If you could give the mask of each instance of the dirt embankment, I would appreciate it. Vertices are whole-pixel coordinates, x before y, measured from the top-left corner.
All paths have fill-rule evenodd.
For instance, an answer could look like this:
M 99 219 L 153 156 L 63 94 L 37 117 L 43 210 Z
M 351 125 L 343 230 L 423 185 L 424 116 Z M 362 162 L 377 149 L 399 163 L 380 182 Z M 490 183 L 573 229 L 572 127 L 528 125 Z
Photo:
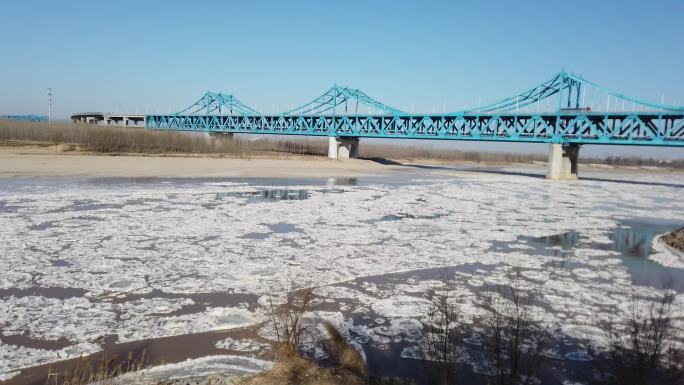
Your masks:
M 344 161 L 332 160 L 322 157 L 276 153 L 245 158 L 186 154 L 175 154 L 171 156 L 132 154 L 120 154 L 116 155 L 82 152 L 75 148 L 64 148 L 60 146 L 47 147 L 35 146 L 9 147 L 0 147 L 0 178 L 51 176 L 116 177 L 315 177 L 344 177 L 379 176 L 402 170 L 401 166 L 388 166 L 367 160 L 353 159 Z
M 684 227 L 672 233 L 664 235 L 661 239 L 666 244 L 671 247 L 684 252 Z

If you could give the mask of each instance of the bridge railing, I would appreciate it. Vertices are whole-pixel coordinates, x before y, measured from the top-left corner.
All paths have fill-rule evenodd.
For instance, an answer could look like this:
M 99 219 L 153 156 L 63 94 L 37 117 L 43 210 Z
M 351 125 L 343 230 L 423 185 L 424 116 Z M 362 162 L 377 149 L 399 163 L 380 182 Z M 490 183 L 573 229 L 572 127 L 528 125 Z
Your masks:
M 458 114 L 454 115 L 411 115 L 389 116 L 370 115 L 338 116 L 293 116 L 271 115 L 247 116 L 201 116 L 147 115 L 146 124 L 147 128 L 207 132 L 353 137 L 368 138 L 463 140 L 527 142 L 550 143 L 613 144 L 684 146 L 684 114 L 577 114 L 565 115 L 551 114 L 529 115 L 507 114 Z

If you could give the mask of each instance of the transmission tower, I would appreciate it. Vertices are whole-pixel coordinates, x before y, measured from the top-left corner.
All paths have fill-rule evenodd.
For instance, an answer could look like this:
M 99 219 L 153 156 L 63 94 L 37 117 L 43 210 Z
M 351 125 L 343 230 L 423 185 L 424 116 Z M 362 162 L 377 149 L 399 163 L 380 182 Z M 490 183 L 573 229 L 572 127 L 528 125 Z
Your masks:
M 50 87 L 47 88 L 48 102 L 48 123 L 51 124 L 51 114 L 52 96 L 52 88 Z

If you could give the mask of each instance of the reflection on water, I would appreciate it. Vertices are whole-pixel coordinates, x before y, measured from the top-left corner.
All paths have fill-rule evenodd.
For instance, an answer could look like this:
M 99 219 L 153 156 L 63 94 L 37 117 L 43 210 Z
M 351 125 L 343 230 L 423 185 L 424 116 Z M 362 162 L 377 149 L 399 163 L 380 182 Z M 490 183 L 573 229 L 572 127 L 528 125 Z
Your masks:
M 300 228 L 290 223 L 278 222 L 280 223 L 269 224 L 265 224 L 271 231 L 271 233 L 251 232 L 244 235 L 239 238 L 247 239 L 260 240 L 265 239 L 274 234 L 282 234 L 300 232 L 304 231 Z
M 616 228 L 611 235 L 614 249 L 625 254 L 641 257 L 648 257 L 651 251 L 651 241 L 656 235 L 654 232 L 643 229 L 625 228 Z
M 63 337 L 55 340 L 44 339 L 38 338 L 34 338 L 28 335 L 0 335 L 0 341 L 8 345 L 13 345 L 23 347 L 48 350 L 59 350 L 73 345 L 74 343 Z
M 405 219 L 437 219 L 444 216 L 449 215 L 446 213 L 438 213 L 430 215 L 415 215 L 408 213 L 400 212 L 396 214 L 389 214 L 384 216 L 380 218 L 375 219 L 361 220 L 360 223 L 374 224 L 379 222 L 392 221 L 397 221 Z
M 18 211 L 18 210 L 22 208 L 22 206 L 14 205 L 10 205 L 6 202 L 4 201 L 0 201 L 0 213 L 14 213 Z
M 631 224 L 614 229 L 610 237 L 613 242 L 613 249 L 622 253 L 633 256 L 647 258 L 651 253 L 651 247 L 653 239 L 659 234 L 669 232 L 675 230 L 668 227 L 663 228 L 659 227 L 648 226 L 637 223 L 631 223 Z
M 579 242 L 580 238 L 580 233 L 574 230 L 567 231 L 569 232 L 539 238 L 539 240 L 547 245 L 552 246 L 560 246 L 562 249 L 567 250 L 574 248 Z
M 358 182 L 357 178 L 328 178 L 327 182 L 326 184 L 330 186 L 355 186 L 359 183 Z
M 24 297 L 39 296 L 48 298 L 65 299 L 70 298 L 83 297 L 87 292 L 87 290 L 81 288 L 63 287 L 32 287 L 27 289 L 12 288 L 4 289 L 0 288 L 0 299 L 11 296 L 18 297 Z
M 51 259 L 50 262 L 54 267 L 67 267 L 71 266 L 71 263 L 63 259 Z
M 240 238 L 247 239 L 258 240 L 262 240 L 268 238 L 270 235 L 270 233 L 266 233 L 250 232 L 240 237 Z
M 292 224 L 288 223 L 278 222 L 280 223 L 270 224 L 265 225 L 274 233 L 282 233 L 302 232 L 304 231 L 300 228 Z
M 294 189 L 266 189 L 264 190 L 241 192 L 222 192 L 216 193 L 216 198 L 221 199 L 227 197 L 256 198 L 262 200 L 306 200 L 309 196 L 308 190 Z
M 677 223 L 670 223 L 666 221 L 661 223 L 652 220 L 650 221 L 635 221 L 625 222 L 610 232 L 609 237 L 612 242 L 608 248 L 628 256 L 647 258 L 651 254 L 653 239 L 658 235 L 677 230 L 681 225 Z M 589 242 L 583 242 L 580 232 L 573 230 L 564 233 L 537 238 L 521 237 L 519 239 L 530 240 L 549 246 L 559 246 L 564 250 L 569 250 L 579 246 L 597 249 L 606 249 L 606 246 Z
M 656 236 L 662 234 L 674 231 L 682 226 L 682 222 L 648 218 L 641 218 L 620 223 L 619 226 L 609 231 L 608 236 L 612 243 L 608 244 L 596 243 L 582 237 L 580 233 L 574 230 L 559 234 L 540 238 L 520 237 L 520 240 L 531 241 L 531 245 L 537 245 L 543 248 L 554 247 L 561 247 L 564 252 L 570 252 L 576 248 L 585 248 L 599 250 L 611 250 L 620 253 L 621 261 L 631 276 L 633 284 L 653 286 L 661 289 L 667 286 L 679 292 L 684 292 L 684 269 L 664 266 L 648 258 L 652 252 L 652 244 Z M 575 264 L 567 265 L 565 261 L 556 266 L 568 268 L 579 266 Z M 505 251 L 505 247 L 498 245 L 499 250 Z M 553 254 L 563 256 L 563 253 L 559 254 Z

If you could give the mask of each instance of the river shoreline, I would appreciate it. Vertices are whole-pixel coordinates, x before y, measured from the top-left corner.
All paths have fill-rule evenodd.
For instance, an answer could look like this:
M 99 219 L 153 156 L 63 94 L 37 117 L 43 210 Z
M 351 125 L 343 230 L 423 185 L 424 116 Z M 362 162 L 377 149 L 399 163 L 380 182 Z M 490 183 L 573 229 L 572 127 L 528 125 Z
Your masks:
M 664 235 L 659 239 L 671 249 L 675 251 L 681 256 L 684 252 L 684 228 L 671 233 Z
M 321 177 L 339 177 L 372 176 L 397 170 L 401 167 L 383 165 L 376 162 L 354 159 L 342 162 L 320 157 L 281 154 L 277 155 L 244 158 L 228 157 L 186 155 L 178 156 L 80 153 L 63 153 L 51 147 L 26 146 L 28 147 L 0 147 L 0 178 L 76 176 L 93 177 Z
M 436 174 L 441 174 L 462 171 L 496 171 L 502 168 L 531 171 L 542 176 L 546 170 L 546 162 L 516 163 L 472 162 L 468 161 L 448 161 L 433 159 L 359 159 L 335 160 L 320 156 L 271 153 L 241 157 L 212 154 L 143 154 L 82 152 L 77 149 L 66 151 L 62 145 L 0 145 L 0 179 L 35 177 L 75 177 L 176 178 L 318 178 L 388 176 L 417 169 L 428 170 Z M 617 177 L 629 176 L 635 171 L 657 174 L 681 175 L 682 171 L 663 167 L 612 166 L 600 164 L 581 164 L 580 175 L 587 173 L 613 174 Z

